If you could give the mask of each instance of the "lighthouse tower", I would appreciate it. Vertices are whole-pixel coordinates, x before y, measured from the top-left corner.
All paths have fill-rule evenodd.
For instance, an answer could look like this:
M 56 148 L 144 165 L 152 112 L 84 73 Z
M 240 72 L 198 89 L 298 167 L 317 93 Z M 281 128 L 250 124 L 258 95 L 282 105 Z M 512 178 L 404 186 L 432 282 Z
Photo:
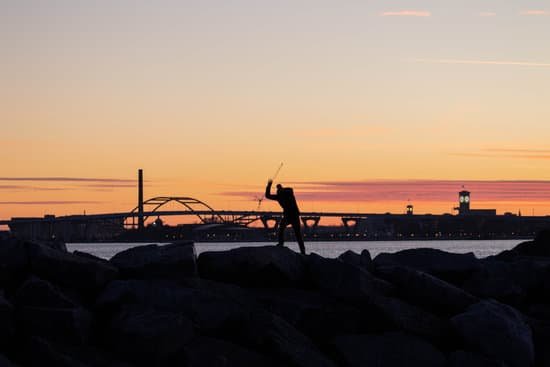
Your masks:
M 459 204 L 458 211 L 459 215 L 464 215 L 469 214 L 470 210 L 470 192 L 464 190 L 459 192 Z

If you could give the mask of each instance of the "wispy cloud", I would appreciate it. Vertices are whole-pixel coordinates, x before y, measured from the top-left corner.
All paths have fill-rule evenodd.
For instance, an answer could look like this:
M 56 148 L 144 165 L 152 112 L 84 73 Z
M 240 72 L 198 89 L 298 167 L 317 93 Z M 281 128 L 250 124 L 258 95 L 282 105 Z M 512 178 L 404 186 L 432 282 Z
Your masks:
M 395 16 L 416 17 L 429 17 L 432 15 L 430 11 L 410 10 L 402 10 L 398 11 L 387 11 L 380 13 L 380 15 L 385 17 L 390 16 Z
M 93 178 L 71 177 L 0 177 L 0 181 L 24 181 L 31 182 L 29 181 L 46 182 L 91 182 L 102 183 L 128 183 L 135 182 L 135 180 L 131 179 L 100 178 Z
M 496 12 L 493 12 L 488 11 L 484 12 L 481 12 L 477 14 L 480 17 L 495 17 L 497 15 Z
M 480 150 L 477 152 L 469 152 L 451 153 L 450 155 L 454 156 L 471 157 L 494 158 L 516 159 L 537 160 L 550 160 L 550 149 L 536 149 L 514 148 L 486 148 Z
M 65 190 L 65 188 L 53 187 L 39 187 L 35 186 L 17 185 L 0 185 L 0 190 L 4 190 L 23 191 L 61 191 Z
M 532 16 L 545 16 L 550 15 L 550 11 L 537 9 L 539 10 L 534 9 L 536 10 L 525 10 L 520 12 L 521 15 Z
M 100 204 L 104 202 L 99 201 L 1 201 L 0 205 L 59 205 L 82 204 Z
M 539 62 L 523 61 L 497 60 L 483 60 L 461 59 L 435 59 L 417 58 L 410 61 L 421 63 L 444 64 L 455 64 L 478 65 L 488 65 L 511 66 L 540 67 L 550 68 L 550 63 Z

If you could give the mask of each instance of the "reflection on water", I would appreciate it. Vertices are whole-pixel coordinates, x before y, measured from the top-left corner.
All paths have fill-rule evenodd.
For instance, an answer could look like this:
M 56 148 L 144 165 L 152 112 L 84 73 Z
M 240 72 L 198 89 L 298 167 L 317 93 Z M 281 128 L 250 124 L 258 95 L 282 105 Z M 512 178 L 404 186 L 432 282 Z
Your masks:
M 522 241 L 520 240 L 459 240 L 455 241 L 378 241 L 324 242 L 310 242 L 306 243 L 306 247 L 307 253 L 314 252 L 326 257 L 336 257 L 348 250 L 352 250 L 359 253 L 367 248 L 373 257 L 382 252 L 395 252 L 406 249 L 424 247 L 437 248 L 448 252 L 461 253 L 473 252 L 478 257 L 484 257 L 496 254 L 504 250 L 510 249 Z M 144 244 L 140 243 L 74 243 L 66 245 L 69 251 L 77 250 L 87 252 L 106 259 L 110 258 L 115 254 L 128 248 Z M 265 246 L 270 244 L 265 242 L 227 243 L 209 243 L 195 243 L 197 253 L 208 251 L 220 251 L 245 246 Z M 290 242 L 286 244 L 295 251 L 298 251 L 297 243 Z

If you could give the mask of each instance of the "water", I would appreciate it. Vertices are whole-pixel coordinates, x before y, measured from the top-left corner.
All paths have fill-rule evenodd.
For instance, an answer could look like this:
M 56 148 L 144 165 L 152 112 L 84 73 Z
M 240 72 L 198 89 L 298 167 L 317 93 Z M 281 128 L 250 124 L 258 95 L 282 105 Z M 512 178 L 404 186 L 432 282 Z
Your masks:
M 502 251 L 512 248 L 522 241 L 518 240 L 450 240 L 446 241 L 358 241 L 306 242 L 306 253 L 315 252 L 325 257 L 334 258 L 348 250 L 352 250 L 358 253 L 367 248 L 373 257 L 382 252 L 395 252 L 406 249 L 425 247 L 435 248 L 454 253 L 463 253 L 472 252 L 479 258 L 497 254 Z M 131 247 L 142 245 L 144 243 L 74 243 L 66 245 L 69 251 L 77 250 L 90 253 L 102 258 L 109 259 L 117 253 Z M 197 254 L 207 251 L 221 251 L 244 246 L 265 246 L 270 244 L 266 242 L 249 242 L 243 243 L 233 242 L 211 243 L 213 242 L 203 243 L 197 242 L 195 245 Z M 290 242 L 285 245 L 298 252 L 297 243 Z

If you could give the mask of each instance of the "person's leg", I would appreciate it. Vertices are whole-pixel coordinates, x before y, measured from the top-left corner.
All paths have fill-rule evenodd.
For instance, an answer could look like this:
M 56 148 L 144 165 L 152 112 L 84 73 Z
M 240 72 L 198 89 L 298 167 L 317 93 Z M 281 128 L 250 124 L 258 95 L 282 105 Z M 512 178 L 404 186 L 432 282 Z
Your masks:
M 293 220 L 292 223 L 292 227 L 293 227 L 296 239 L 299 245 L 300 250 L 301 254 L 306 254 L 305 249 L 305 247 L 303 239 L 301 232 L 300 220 L 299 217 L 298 218 Z
M 283 217 L 280 222 L 279 224 L 278 233 L 278 246 L 283 246 L 284 244 L 284 234 L 286 227 L 288 224 L 287 218 Z

